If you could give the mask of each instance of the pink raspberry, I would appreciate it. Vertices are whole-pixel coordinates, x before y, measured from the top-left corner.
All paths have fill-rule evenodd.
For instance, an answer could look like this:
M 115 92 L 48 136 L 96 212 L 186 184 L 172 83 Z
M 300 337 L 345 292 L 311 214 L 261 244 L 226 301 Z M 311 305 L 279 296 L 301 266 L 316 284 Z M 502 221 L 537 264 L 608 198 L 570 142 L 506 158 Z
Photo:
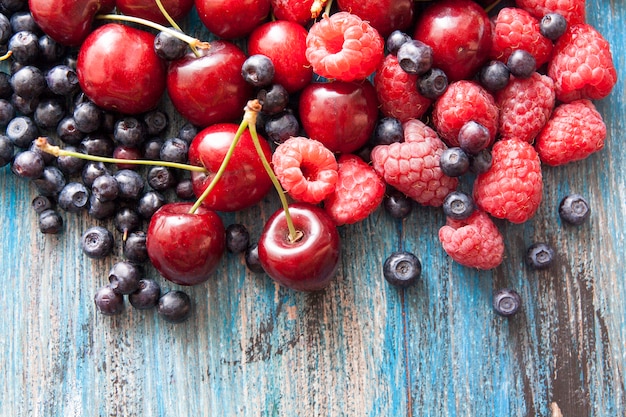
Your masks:
M 456 262 L 468 267 L 486 270 L 497 267 L 502 263 L 504 252 L 504 243 L 502 235 L 490 217 L 484 212 L 477 210 L 465 220 L 455 220 L 448 218 L 446 225 L 439 229 L 439 239 L 445 252 Z
M 606 136 L 606 126 L 600 114 L 591 101 L 584 99 L 559 105 L 554 111 L 550 119 L 537 138 L 535 147 L 542 162 L 552 166 L 561 165 L 586 158 L 593 153 L 603 149 Z
M 419 75 L 409 74 L 401 68 L 395 55 L 389 54 L 381 63 L 374 76 L 374 83 L 381 108 L 382 113 L 386 116 L 395 118 L 403 122 L 413 119 L 418 119 L 430 108 L 431 101 L 420 94 L 416 86 Z
M 348 12 L 339 12 L 330 16 L 324 15 L 322 19 L 311 26 L 306 41 L 306 56 L 313 68 L 314 72 L 326 78 L 346 81 L 363 80 L 374 72 L 384 57 L 384 41 L 377 31 L 368 23 L 357 16 Z
M 558 13 L 564 16 L 569 25 L 579 24 L 585 22 L 585 0 L 515 0 L 518 7 L 527 11 L 539 20 L 548 13 Z
M 357 156 L 349 154 L 342 154 L 338 161 L 338 181 L 334 192 L 329 195 L 324 201 L 324 208 L 336 225 L 351 224 L 363 220 L 376 210 L 383 200 L 385 189 L 385 183 L 372 167 Z
M 543 36 L 540 32 L 540 27 L 539 20 L 523 9 L 509 7 L 501 9 L 494 21 L 492 33 L 492 41 L 491 58 L 499 60 L 506 63 L 512 52 L 519 49 L 527 51 L 535 58 L 537 68 L 548 62 L 553 46 L 552 41 Z
M 496 104 L 500 107 L 499 134 L 502 140 L 511 139 L 522 140 L 531 143 L 549 119 L 555 104 L 554 81 L 549 77 L 535 72 L 528 78 L 516 78 L 512 76 L 506 87 L 495 94 Z
M 513 139 L 499 141 L 495 143 L 492 149 L 492 167 L 484 173 L 478 175 L 474 183 L 473 193 L 475 202 L 478 207 L 495 217 L 508 220 L 513 223 L 522 223 L 534 216 L 542 200 L 543 187 L 541 165 L 539 157 L 533 146 L 527 142 Z
M 558 39 L 553 50 L 553 55 L 548 66 L 548 75 L 555 80 L 556 98 L 564 103 L 580 99 L 602 99 L 608 95 L 617 81 L 617 75 L 608 41 L 595 29 L 591 26 L 586 24 L 580 24 L 569 27 L 565 34 Z
M 436 100 L 433 111 L 433 123 L 438 133 L 448 146 L 454 147 L 459 146 L 458 133 L 466 122 L 473 121 L 479 123 L 489 130 L 492 143 L 497 133 L 499 110 L 492 95 L 475 81 L 461 80 L 449 85 L 445 93 Z
M 334 154 L 324 146 L 321 142 L 303 137 L 292 137 L 278 145 L 272 156 L 272 161 L 274 172 L 285 191 L 295 200 L 315 204 L 320 202 L 334 191 L 338 178 L 338 166 Z
M 372 150 L 371 155 L 373 166 L 377 173 L 382 176 L 385 182 L 421 204 L 427 206 L 441 206 L 448 193 L 456 189 L 459 180 L 445 175 L 439 165 L 440 157 L 446 146 L 439 138 L 436 132 L 418 119 L 411 119 L 403 124 L 405 141 L 388 145 L 378 145 Z

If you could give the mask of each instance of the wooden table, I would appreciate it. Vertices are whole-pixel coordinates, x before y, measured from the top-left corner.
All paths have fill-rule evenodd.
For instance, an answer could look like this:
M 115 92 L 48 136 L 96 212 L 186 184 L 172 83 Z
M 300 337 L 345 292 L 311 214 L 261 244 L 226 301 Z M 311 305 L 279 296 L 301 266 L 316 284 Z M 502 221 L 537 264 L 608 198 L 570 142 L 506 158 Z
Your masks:
M 337 279 L 324 294 L 300 294 L 276 286 L 269 278 L 248 273 L 240 257 L 227 255 L 211 282 L 188 290 L 196 305 L 193 317 L 184 324 L 170 325 L 154 313 L 130 309 L 114 319 L 95 313 L 93 294 L 105 282 L 109 267 L 121 258 L 119 245 L 114 256 L 95 262 L 83 255 L 79 247 L 80 234 L 95 222 L 85 216 L 65 215 L 66 231 L 59 236 L 41 235 L 30 203 L 35 194 L 34 187 L 10 174 L 8 166 L 0 170 L 0 211 L 3 284 L 0 289 L 0 416 L 367 416 L 623 416 L 626 408 L 626 251 L 624 246 L 626 157 L 622 144 L 626 111 L 623 79 L 609 97 L 597 104 L 608 125 L 607 148 L 584 161 L 544 171 L 545 196 L 537 217 L 522 226 L 498 222 L 506 240 L 506 261 L 492 272 L 477 272 L 451 262 L 439 245 L 436 233 L 445 220 L 439 210 L 418 207 L 407 221 L 394 221 L 381 210 L 361 224 L 341 228 L 343 259 Z M 609 39 L 620 76 L 624 74 L 626 7 L 618 0 L 587 0 L 588 20 Z M 403 291 L 389 286 L 381 276 L 382 260 L 398 248 L 417 252 L 424 266 L 423 279 L 414 287 Z M 556 215 L 559 200 L 572 191 L 586 195 L 593 206 L 590 221 L 581 227 L 565 227 Z M 533 272 L 522 262 L 526 246 L 544 240 L 555 246 L 559 260 L 549 271 Z M 508 320 L 496 315 L 491 307 L 492 291 L 504 287 L 517 288 L 523 299 L 523 311 Z M 225 222 L 246 223 L 255 239 L 259 237 L 261 224 L 279 205 L 273 193 L 262 206 L 224 217 Z M 166 288 L 176 288 L 149 270 Z

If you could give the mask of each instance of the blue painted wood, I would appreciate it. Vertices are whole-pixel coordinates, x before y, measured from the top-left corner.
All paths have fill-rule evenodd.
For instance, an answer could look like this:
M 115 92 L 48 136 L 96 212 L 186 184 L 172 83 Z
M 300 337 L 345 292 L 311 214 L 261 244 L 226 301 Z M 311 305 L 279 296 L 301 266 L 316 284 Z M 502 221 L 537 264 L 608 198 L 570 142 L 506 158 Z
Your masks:
M 363 223 L 341 228 L 343 256 L 338 278 L 324 294 L 299 294 L 278 287 L 266 277 L 249 274 L 239 256 L 227 255 L 211 283 L 188 289 L 196 307 L 189 322 L 173 326 L 159 319 L 154 311 L 140 312 L 130 309 L 118 317 L 104 317 L 94 312 L 92 298 L 113 263 L 121 258 L 119 245 L 111 258 L 94 262 L 80 253 L 80 233 L 95 222 L 85 216 L 65 215 L 66 231 L 57 237 L 40 235 L 30 203 L 36 192 L 30 184 L 13 176 L 7 167 L 0 169 L 0 220 L 2 224 L 0 267 L 4 278 L 0 293 L 0 415 L 13 416 L 183 416 L 187 415 L 290 416 L 617 416 L 626 413 L 626 307 L 624 228 L 626 207 L 623 197 L 625 163 L 620 141 L 624 130 L 624 85 L 621 79 L 611 95 L 597 104 L 607 123 L 609 135 L 605 150 L 585 160 L 565 167 L 545 169 L 545 197 L 537 217 L 523 226 L 498 222 L 507 242 L 506 262 L 493 272 L 476 272 L 450 262 L 435 237 L 444 220 L 439 210 L 419 207 L 404 223 L 392 220 L 381 210 Z M 619 1 L 587 0 L 588 19 L 609 39 L 620 77 L 624 72 L 624 6 Z M 418 252 L 424 265 L 423 281 L 403 292 L 388 286 L 381 276 L 381 260 L 399 247 Z M 590 222 L 577 229 L 562 225 L 555 211 L 561 196 L 575 191 L 588 196 L 594 208 Z M 546 272 L 532 272 L 522 264 L 525 247 L 538 239 L 552 242 L 559 256 L 556 267 Z M 506 286 L 516 287 L 525 301 L 522 312 L 509 320 L 495 315 L 490 306 L 492 290 Z M 226 222 L 238 221 L 250 227 L 253 238 L 260 236 L 261 224 L 279 205 L 272 194 L 261 206 L 223 217 Z M 161 280 L 151 268 L 147 271 L 167 288 L 178 288 Z M 187 29 L 203 33 L 192 21 Z M 181 122 L 174 119 L 173 133 Z

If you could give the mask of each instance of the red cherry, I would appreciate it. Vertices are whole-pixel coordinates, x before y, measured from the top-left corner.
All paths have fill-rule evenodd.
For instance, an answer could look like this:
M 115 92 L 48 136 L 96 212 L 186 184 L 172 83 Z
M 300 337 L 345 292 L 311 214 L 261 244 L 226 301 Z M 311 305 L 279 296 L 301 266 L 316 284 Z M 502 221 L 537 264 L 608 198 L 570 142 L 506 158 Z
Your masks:
M 283 20 L 292 21 L 304 26 L 312 19 L 312 13 L 311 9 L 315 0 L 271 0 L 272 11 L 277 20 Z
M 80 48 L 77 59 L 77 75 L 82 90 L 95 104 L 106 110 L 115 111 L 127 114 L 136 114 L 148 111 L 158 104 L 165 90 L 166 74 L 165 64 L 154 52 L 154 35 L 147 32 L 117 23 L 108 23 L 90 33 Z
M 299 111 L 302 125 L 308 136 L 321 142 L 328 148 L 334 152 L 343 153 L 350 153 L 362 147 L 368 140 L 374 129 L 378 114 L 378 102 L 375 89 L 368 80 L 361 82 L 349 82 L 313 83 L 307 86 L 301 93 L 299 103 Z
M 274 82 L 280 84 L 291 93 L 299 91 L 311 82 L 313 71 L 305 55 L 307 31 L 303 26 L 291 21 L 275 21 L 261 25 L 252 32 L 248 40 L 248 51 L 249 55 L 260 54 L 265 55 L 271 59 L 275 69 Z
M 414 38 L 428 44 L 433 50 L 433 66 L 443 70 L 450 81 L 471 78 L 482 65 L 487 61 L 491 47 L 491 25 L 487 13 L 477 4 L 471 0 L 444 0 L 430 4 L 418 18 L 414 34 Z
M 217 123 L 234 121 L 242 117 L 244 108 L 252 93 L 252 87 L 241 77 L 241 68 L 246 58 L 245 52 L 230 42 L 217 40 L 212 42 L 210 48 L 199 49 L 200 58 L 191 52 L 181 59 L 172 63 L 169 68 L 167 76 L 167 91 L 175 107 L 187 120 L 196 125 L 202 127 Z
M 196 0 L 195 3 L 198 13 L 199 18 L 209 30 L 210 32 L 223 39 L 233 39 L 246 36 L 264 21 L 270 12 L 270 0 Z
M 140 149 L 131 146 L 117 145 L 114 150 L 112 157 L 118 159 L 134 160 L 138 160 L 142 158 L 142 153 Z M 117 169 L 127 169 L 136 170 L 138 165 L 130 163 L 128 164 L 121 163 L 116 164 Z
M 225 250 L 225 230 L 222 220 L 215 212 L 200 206 L 193 215 L 189 212 L 193 204 L 184 202 L 166 204 L 156 211 L 151 218 L 146 237 L 146 246 L 149 258 L 159 273 L 172 282 L 181 285 L 195 285 L 207 281 L 215 270 Z
M 350 12 L 369 22 L 379 33 L 385 39 L 392 31 L 397 30 L 403 31 L 409 28 L 413 21 L 415 0 L 338 0 L 337 3 L 340 10 Z
M 247 129 L 239 140 L 224 173 L 208 196 L 201 202 L 204 206 L 214 210 L 231 212 L 240 210 L 256 204 L 268 193 L 272 186 L 272 182 L 264 169 L 253 142 L 250 133 Z M 189 152 L 189 162 L 193 165 L 204 166 L 210 173 L 194 172 L 190 173 L 195 194 L 198 198 L 211 182 L 219 168 L 234 138 L 239 126 L 235 124 L 224 123 L 210 126 L 199 132 L 190 145 Z M 267 159 L 271 161 L 271 150 L 267 141 L 259 137 L 261 146 Z
M 267 274 L 281 285 L 299 291 L 315 291 L 323 289 L 328 286 L 334 277 L 337 270 L 340 256 L 340 244 L 339 235 L 333 222 L 323 209 L 316 206 L 304 203 L 294 203 L 289 206 L 289 211 L 296 229 L 303 234 L 295 243 L 290 240 L 285 211 L 281 209 L 275 212 L 266 223 L 258 243 L 258 253 L 261 265 Z
M 96 14 L 110 12 L 115 6 L 115 0 L 29 0 L 29 10 L 35 21 L 43 31 L 56 41 L 67 46 L 78 46 L 84 40 L 91 30 L 94 17 Z
M 164 25 L 170 26 L 168 21 L 160 10 L 156 5 L 154 0 L 117 0 L 115 3 L 118 11 L 125 15 L 138 17 Z M 186 16 L 190 11 L 194 4 L 194 0 L 161 0 L 163 6 L 167 12 L 174 21 L 178 21 Z

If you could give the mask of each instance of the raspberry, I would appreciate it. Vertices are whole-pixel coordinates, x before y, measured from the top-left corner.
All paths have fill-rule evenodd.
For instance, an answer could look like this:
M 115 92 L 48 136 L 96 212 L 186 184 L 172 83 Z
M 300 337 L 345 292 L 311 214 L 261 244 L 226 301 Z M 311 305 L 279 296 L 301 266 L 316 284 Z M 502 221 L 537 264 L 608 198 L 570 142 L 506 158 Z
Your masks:
M 383 200 L 385 189 L 384 182 L 374 169 L 357 156 L 349 154 L 342 154 L 338 161 L 338 179 L 335 191 L 324 200 L 324 208 L 329 215 L 337 225 L 350 224 L 363 220 L 376 210 Z
M 467 121 L 474 121 L 479 123 L 489 130 L 492 144 L 496 136 L 498 125 L 499 110 L 492 95 L 475 81 L 460 80 L 451 84 L 446 91 L 435 103 L 433 111 L 433 123 L 438 133 L 448 146 L 453 147 L 459 146 L 458 135 L 460 130 Z
M 565 17 L 569 25 L 579 24 L 585 22 L 585 0 L 515 0 L 518 7 L 527 11 L 536 18 L 540 19 L 545 15 L 549 13 L 558 13 Z
M 501 9 L 494 22 L 492 34 L 492 41 L 491 58 L 506 63 L 513 51 L 518 50 L 524 50 L 530 53 L 535 59 L 537 68 L 548 62 L 553 46 L 552 41 L 542 35 L 540 31 L 540 25 L 539 20 L 523 9 L 509 7 Z
M 617 75 L 609 45 L 605 38 L 595 29 L 591 25 L 581 24 L 572 26 L 558 40 L 555 45 L 552 57 L 548 65 L 548 75 L 555 80 L 556 98 L 563 102 L 569 102 L 580 99 L 602 99 L 608 95 L 617 81 Z
M 512 77 L 505 88 L 497 92 L 495 96 L 496 102 L 500 109 L 499 132 L 501 139 L 516 139 L 532 143 L 536 136 L 547 122 L 555 104 L 554 82 L 550 77 L 534 72 L 531 77 L 525 79 Z
M 421 95 L 416 87 L 419 77 L 419 75 L 409 74 L 401 68 L 395 55 L 389 54 L 381 63 L 374 76 L 374 83 L 381 108 L 382 113 L 388 117 L 392 117 L 404 122 L 410 119 L 418 119 L 427 111 L 432 101 Z
M 513 139 L 496 142 L 492 149 L 493 164 L 489 170 L 477 176 L 473 188 L 474 199 L 477 206 L 497 218 L 506 219 L 513 223 L 523 223 L 532 217 L 536 212 L 542 200 L 543 185 L 540 159 L 532 145 L 527 142 Z
M 371 155 L 373 166 L 377 173 L 382 176 L 385 182 L 419 203 L 428 206 L 441 206 L 448 193 L 456 189 L 459 180 L 444 175 L 439 163 L 441 155 L 446 147 L 435 131 L 416 118 L 403 123 L 405 142 L 386 145 L 378 145 L 372 150 Z
M 319 21 L 312 25 L 306 39 L 306 56 L 312 66 L 315 73 L 326 78 L 347 81 L 362 80 L 374 72 L 384 57 L 384 40 L 372 26 L 355 15 L 348 12 L 339 12 L 330 16 L 326 15 Z
M 284 189 L 295 200 L 316 204 L 320 202 L 334 191 L 338 179 L 337 162 L 333 153 L 324 146 L 321 142 L 303 137 L 291 137 L 277 147 L 272 156 L 272 161 L 275 174 Z
M 591 101 L 585 99 L 559 105 L 554 111 L 551 118 L 538 136 L 535 145 L 537 151 L 542 162 L 552 166 L 556 166 L 583 159 L 603 148 L 606 136 L 606 126 L 600 114 Z
M 502 235 L 490 217 L 483 211 L 477 210 L 465 220 L 455 220 L 448 218 L 446 225 L 441 227 L 439 231 L 439 239 L 445 252 L 455 261 L 465 266 L 485 270 L 495 268 L 502 263 L 504 251 L 504 243 Z

